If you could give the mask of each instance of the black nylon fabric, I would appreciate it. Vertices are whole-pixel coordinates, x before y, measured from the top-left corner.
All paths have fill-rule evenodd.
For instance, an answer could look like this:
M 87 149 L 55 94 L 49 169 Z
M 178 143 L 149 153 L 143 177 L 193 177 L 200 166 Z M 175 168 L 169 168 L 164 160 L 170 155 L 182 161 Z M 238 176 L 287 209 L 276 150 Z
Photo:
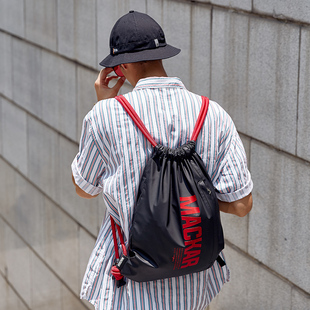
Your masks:
M 212 266 L 224 246 L 224 241 L 217 199 L 214 188 L 201 159 L 195 150 L 195 142 L 191 141 L 174 150 L 158 145 L 154 149 L 154 154 L 146 165 L 139 187 L 138 196 L 129 237 L 129 258 L 120 268 L 123 275 L 135 281 L 142 282 L 179 276 L 204 270 Z

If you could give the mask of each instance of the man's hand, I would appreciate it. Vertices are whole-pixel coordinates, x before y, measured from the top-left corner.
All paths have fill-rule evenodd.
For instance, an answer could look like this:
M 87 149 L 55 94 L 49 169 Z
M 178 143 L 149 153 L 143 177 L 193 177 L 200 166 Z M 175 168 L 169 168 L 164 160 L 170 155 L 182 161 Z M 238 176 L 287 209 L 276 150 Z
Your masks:
M 106 99 L 113 98 L 117 95 L 126 78 L 124 77 L 119 78 L 116 84 L 111 88 L 108 85 L 111 80 L 119 77 L 115 76 L 108 76 L 108 74 L 112 72 L 114 68 L 105 68 L 100 71 L 100 72 L 95 83 L 95 88 L 97 96 L 98 101 Z

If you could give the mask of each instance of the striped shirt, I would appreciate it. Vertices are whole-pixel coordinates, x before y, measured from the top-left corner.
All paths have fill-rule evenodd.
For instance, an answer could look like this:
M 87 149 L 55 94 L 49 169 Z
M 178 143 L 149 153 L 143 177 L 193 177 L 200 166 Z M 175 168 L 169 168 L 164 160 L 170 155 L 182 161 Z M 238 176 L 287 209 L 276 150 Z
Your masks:
M 218 293 L 225 282 L 229 281 L 229 271 L 227 266 L 221 268 L 217 262 L 208 270 L 184 276 L 148 282 L 139 283 L 127 279 L 127 285 L 117 289 L 111 274 L 111 269 L 115 256 L 111 226 L 108 214 L 112 215 L 124 231 L 125 243 L 128 238 L 135 201 L 141 176 L 146 163 L 152 154 L 152 147 L 119 103 L 114 98 L 98 102 L 84 119 L 79 151 L 72 164 L 72 170 L 76 184 L 89 194 L 95 195 L 101 192 L 108 211 L 102 225 L 83 280 L 80 297 L 92 302 L 96 310 L 117 309 L 176 309 L 185 310 L 204 309 Z M 129 101 L 157 143 L 176 149 L 189 140 L 201 107 L 201 97 L 188 91 L 179 79 L 162 77 L 141 79 L 131 93 L 125 94 L 125 98 Z M 218 199 L 228 202 L 238 200 L 250 194 L 253 186 L 246 159 L 244 148 L 231 118 L 217 103 L 210 101 L 208 113 L 196 145 L 196 151 L 201 157 L 206 166 L 207 171 L 218 193 Z

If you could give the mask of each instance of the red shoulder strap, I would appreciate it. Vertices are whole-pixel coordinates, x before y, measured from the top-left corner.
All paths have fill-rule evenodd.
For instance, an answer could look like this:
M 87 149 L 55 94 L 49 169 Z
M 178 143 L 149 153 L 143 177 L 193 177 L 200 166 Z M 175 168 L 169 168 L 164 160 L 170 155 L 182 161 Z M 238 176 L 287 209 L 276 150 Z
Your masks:
M 153 146 L 154 148 L 157 144 L 156 142 L 150 134 L 148 130 L 143 123 L 133 108 L 127 100 L 123 95 L 120 95 L 114 98 L 119 101 L 127 113 L 132 119 L 133 121 L 144 135 Z
M 191 141 L 196 141 L 199 134 L 203 125 L 204 121 L 208 111 L 209 105 L 209 98 L 202 96 L 202 104 L 198 118 L 195 125 L 194 130 L 191 137 Z
M 155 147 L 157 144 L 156 142 L 150 134 L 148 130 L 143 123 L 133 108 L 127 100 L 122 94 L 114 98 L 119 101 L 125 110 L 132 119 L 133 121 L 141 131 L 151 144 Z M 199 115 L 194 128 L 191 138 L 192 141 L 196 141 L 197 138 L 203 125 L 205 118 L 206 117 L 209 105 L 209 99 L 206 97 L 202 96 L 202 104 Z

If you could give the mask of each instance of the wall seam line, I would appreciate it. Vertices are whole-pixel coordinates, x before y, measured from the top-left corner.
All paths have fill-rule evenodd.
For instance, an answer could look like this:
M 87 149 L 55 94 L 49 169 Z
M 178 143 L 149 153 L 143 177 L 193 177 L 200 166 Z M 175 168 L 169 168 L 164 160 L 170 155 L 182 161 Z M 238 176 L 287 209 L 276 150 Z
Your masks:
M 203 2 L 195 0 L 171 0 L 169 1 L 180 2 L 190 2 L 195 5 L 196 4 L 201 4 L 207 6 L 212 6 L 215 8 L 223 9 L 227 11 L 244 14 L 247 14 L 256 17 L 277 21 L 288 24 L 303 25 L 310 26 L 310 22 L 308 22 L 300 21 L 290 17 L 283 17 L 283 18 L 275 16 L 271 14 L 265 13 L 261 13 L 255 10 L 253 4 L 251 10 L 248 10 L 235 7 L 216 4 L 209 2 Z
M 94 234 L 86 227 L 75 218 L 66 210 L 59 205 L 59 203 L 53 200 L 52 197 L 49 196 L 39 187 L 31 180 L 20 171 L 14 166 L 5 158 L 1 155 L 0 154 L 0 159 L 2 160 L 8 165 L 16 172 L 25 180 L 39 192 L 48 200 L 51 202 L 79 226 L 83 229 L 92 237 L 96 239 L 97 237 L 98 236 Z M 74 187 L 72 190 L 74 191 Z M 1 217 L 1 212 L 0 215 Z
M 300 77 L 301 71 L 300 67 L 301 63 L 301 46 L 302 34 L 301 27 L 299 27 L 299 41 L 298 60 L 298 67 L 297 86 L 297 100 L 296 119 L 296 132 L 295 153 L 297 157 L 298 155 L 298 128 L 299 110 L 299 104 L 300 86 Z
M 67 284 L 52 268 L 34 249 L 15 229 L 4 217 L 1 213 L 0 216 L 0 217 L 5 223 L 13 232 L 29 249 L 48 269 L 70 292 L 76 297 L 77 297 L 78 301 L 80 301 L 79 297 Z M 89 309 L 84 305 L 85 309 Z M 13 284 L 11 284 L 11 287 L 13 287 Z M 0 270 L 1 276 L 2 274 Z M 14 290 L 15 292 L 17 291 L 15 290 Z
M 23 298 L 18 292 L 13 285 L 4 274 L 3 274 L 1 270 L 0 271 L 0 275 L 4 280 L 7 284 L 13 291 L 17 296 L 19 299 L 25 306 L 28 310 L 31 310 L 30 306 L 29 306 Z
M 212 99 L 212 60 L 213 42 L 213 10 L 213 6 L 211 6 L 210 9 L 210 52 L 209 50 L 210 55 L 210 59 L 209 82 L 210 80 L 209 91 L 210 96 Z
M 69 57 L 65 55 L 58 52 L 59 51 L 52 50 L 41 45 L 26 38 L 27 37 L 24 38 L 10 32 L 4 29 L 0 29 L 0 32 L 9 35 L 13 38 L 27 44 L 31 45 L 36 48 L 40 49 L 43 51 L 47 52 L 70 62 L 74 64 L 76 64 L 84 68 L 94 72 L 98 72 L 99 71 L 97 68 L 93 67 L 92 66 L 81 62 L 75 59 Z
M 269 267 L 259 260 L 252 256 L 248 253 L 241 249 L 237 246 L 228 240 L 226 238 L 225 241 L 226 245 L 227 245 L 235 251 L 239 253 L 241 255 L 250 260 L 254 263 L 258 265 L 266 271 L 272 274 L 284 282 L 289 284 L 291 287 L 292 288 L 296 289 L 306 295 L 310 297 L 310 294 L 304 289 L 298 286 L 290 280 L 286 278 Z
M 14 100 L 9 98 L 1 92 L 0 93 L 0 97 L 5 100 L 11 103 L 12 104 L 16 107 L 23 111 L 29 116 L 33 117 L 33 118 L 41 123 L 61 136 L 66 139 L 70 142 L 73 143 L 78 146 L 79 144 L 79 142 L 67 136 L 67 135 L 60 131 L 58 129 L 47 123 L 41 118 L 38 116 L 32 113 L 28 110 L 14 101 Z M 90 108 L 91 110 L 91 107 Z

